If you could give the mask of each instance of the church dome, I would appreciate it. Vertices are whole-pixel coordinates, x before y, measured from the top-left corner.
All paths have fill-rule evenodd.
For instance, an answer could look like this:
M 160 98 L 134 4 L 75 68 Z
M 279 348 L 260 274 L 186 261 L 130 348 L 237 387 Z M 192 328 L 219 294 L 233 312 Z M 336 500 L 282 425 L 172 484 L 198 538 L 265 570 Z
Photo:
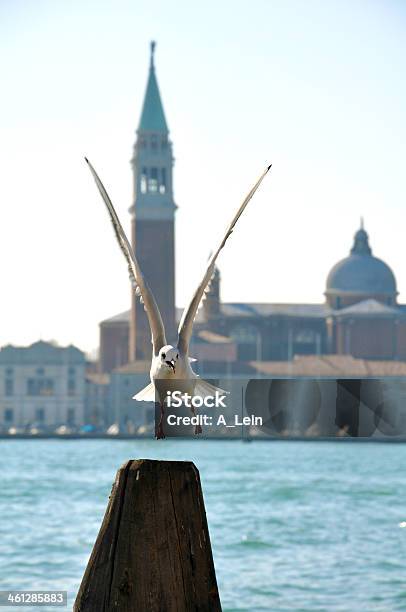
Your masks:
M 354 243 L 349 256 L 338 262 L 331 270 L 328 276 L 326 286 L 326 296 L 331 305 L 339 307 L 370 297 L 375 297 L 389 304 L 395 304 L 397 292 L 395 277 L 390 267 L 380 259 L 373 256 L 369 244 L 368 235 L 361 222 L 361 228 L 355 233 Z

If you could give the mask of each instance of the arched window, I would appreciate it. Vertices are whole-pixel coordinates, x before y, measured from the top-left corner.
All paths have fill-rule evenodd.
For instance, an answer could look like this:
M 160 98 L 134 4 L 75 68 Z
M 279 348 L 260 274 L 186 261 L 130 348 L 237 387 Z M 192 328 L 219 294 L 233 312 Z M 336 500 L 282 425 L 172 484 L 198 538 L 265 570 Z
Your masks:
M 140 187 L 141 193 L 145 194 L 147 191 L 147 168 L 143 167 L 142 170 L 140 177 Z
M 148 192 L 152 193 L 156 193 L 158 190 L 158 168 L 154 167 L 153 166 L 150 170 L 148 184 Z
M 167 181 L 166 168 L 161 168 L 153 167 L 149 168 L 143 167 L 140 176 L 140 190 L 142 194 L 149 193 L 156 193 L 165 194 L 167 189 Z
M 160 183 L 159 187 L 159 191 L 162 195 L 163 194 L 166 192 L 166 168 L 162 168 L 161 171 Z

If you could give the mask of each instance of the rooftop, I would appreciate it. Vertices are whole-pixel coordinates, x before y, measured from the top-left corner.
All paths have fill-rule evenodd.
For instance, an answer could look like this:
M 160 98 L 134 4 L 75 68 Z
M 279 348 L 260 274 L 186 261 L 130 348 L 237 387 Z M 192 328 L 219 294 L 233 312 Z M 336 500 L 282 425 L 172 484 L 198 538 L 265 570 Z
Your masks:
M 284 303 L 223 303 L 221 306 L 221 313 L 226 316 L 246 317 L 269 316 L 289 316 L 309 318 L 323 318 L 331 313 L 331 308 L 325 304 L 306 304 Z
M 17 346 L 9 345 L 5 346 L 0 349 L 0 364 L 20 365 L 25 364 L 49 364 L 56 365 L 85 364 L 85 353 L 73 345 L 62 347 L 52 342 L 47 342 L 40 340 L 28 346 Z
M 304 356 L 296 357 L 292 362 L 251 362 L 251 366 L 262 376 L 315 377 L 333 377 L 337 378 L 345 376 L 354 378 L 383 377 L 402 377 L 406 376 L 406 362 L 392 361 L 378 361 L 359 359 L 354 358 L 348 355 L 322 355 L 320 356 Z
M 381 303 L 374 299 L 367 299 L 334 312 L 336 316 L 358 316 L 385 317 L 404 316 L 404 311 L 398 308 L 389 306 Z
M 222 303 L 220 306 L 222 315 L 232 317 L 251 317 L 282 316 L 291 316 L 309 318 L 322 318 L 332 313 L 332 309 L 327 304 L 308 304 L 278 303 L 274 304 L 270 303 Z M 111 324 L 129 323 L 130 319 L 130 310 L 126 310 L 116 315 L 101 322 L 102 325 Z M 197 312 L 196 323 L 204 323 L 204 313 L 202 308 Z M 178 307 L 176 310 L 176 318 L 179 323 L 184 309 Z

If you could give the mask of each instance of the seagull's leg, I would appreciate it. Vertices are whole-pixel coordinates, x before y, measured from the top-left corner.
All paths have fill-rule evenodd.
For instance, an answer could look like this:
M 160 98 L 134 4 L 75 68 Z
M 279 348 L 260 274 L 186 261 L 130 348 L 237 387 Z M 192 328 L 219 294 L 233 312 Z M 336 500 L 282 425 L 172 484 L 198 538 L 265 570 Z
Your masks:
M 163 403 L 160 403 L 160 419 L 157 427 L 155 433 L 156 439 L 164 439 L 165 437 L 164 431 L 163 428 L 163 420 L 165 412 Z
M 201 434 L 202 432 L 202 428 L 200 424 L 197 424 L 195 427 L 195 435 Z M 196 414 L 195 410 L 193 406 L 191 406 L 191 411 L 194 417 Z

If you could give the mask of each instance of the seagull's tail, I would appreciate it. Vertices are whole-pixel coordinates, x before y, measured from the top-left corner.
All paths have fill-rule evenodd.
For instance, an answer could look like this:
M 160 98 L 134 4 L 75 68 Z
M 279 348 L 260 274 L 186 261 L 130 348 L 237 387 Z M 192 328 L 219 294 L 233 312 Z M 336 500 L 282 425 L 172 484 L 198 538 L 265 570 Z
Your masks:
M 156 397 L 154 384 L 150 383 L 150 384 L 140 391 L 135 395 L 134 395 L 132 399 L 139 401 L 154 402 Z

